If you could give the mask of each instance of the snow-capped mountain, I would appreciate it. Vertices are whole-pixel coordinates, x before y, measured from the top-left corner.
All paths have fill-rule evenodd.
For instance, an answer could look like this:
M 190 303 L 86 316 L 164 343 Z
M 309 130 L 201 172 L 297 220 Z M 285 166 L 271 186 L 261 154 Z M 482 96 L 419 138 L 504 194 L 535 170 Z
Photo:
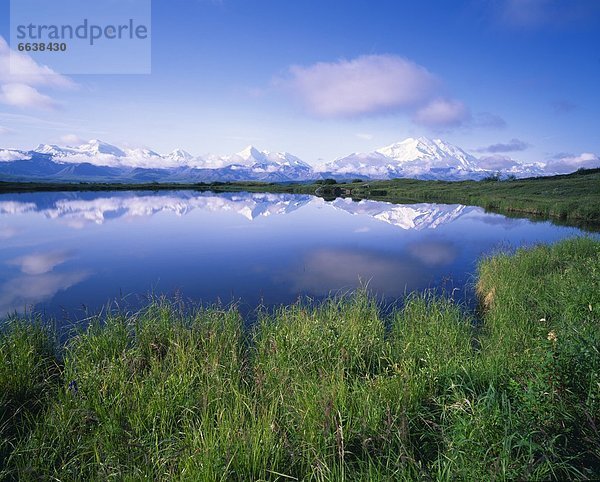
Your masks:
M 291 169 L 296 169 L 300 171 L 312 171 L 312 167 L 297 157 L 287 152 L 277 152 L 261 151 L 251 145 L 237 153 L 229 156 L 224 156 L 208 155 L 202 158 L 201 167 L 212 169 L 217 169 L 236 165 L 236 169 L 247 168 L 255 168 L 259 171 L 264 172 L 274 172 L 280 168 Z
M 105 155 L 109 155 L 117 157 L 124 157 L 127 155 L 124 151 L 117 147 L 102 141 L 94 139 L 78 147 L 77 150 L 88 155 L 92 156 Z
M 165 156 L 165 158 L 173 161 L 182 165 L 187 165 L 195 158 L 190 153 L 182 149 L 176 149 Z
M 439 139 L 432 140 L 425 137 L 418 138 L 408 138 L 403 141 L 381 148 L 376 151 L 401 163 L 410 163 L 416 161 L 424 161 L 436 167 L 446 167 L 461 168 L 467 170 L 476 168 L 476 158 L 463 150 Z
M 356 178 L 369 179 L 409 178 L 450 180 L 479 179 L 498 172 L 519 177 L 559 174 L 574 171 L 581 156 L 551 162 L 524 164 L 505 158 L 485 157 L 477 158 L 460 148 L 442 140 L 421 137 L 411 138 L 365 153 L 355 153 L 332 161 L 319 168 L 315 168 L 288 152 L 269 152 L 250 146 L 235 154 L 226 156 L 208 155 L 196 157 L 180 148 L 164 156 L 148 148 L 120 147 L 95 139 L 78 146 L 63 146 L 42 144 L 30 151 L 0 149 L 0 179 L 63 181 L 191 182 L 238 181 L 256 180 L 270 182 L 307 181 L 326 178 L 345 180 Z M 600 161 L 596 155 L 586 155 L 586 167 L 595 167 Z
M 136 167 L 147 168 L 164 168 L 177 167 L 181 165 L 181 160 L 171 155 L 163 156 L 149 149 L 141 148 L 131 149 L 118 147 L 94 138 L 88 142 L 76 147 L 62 147 L 44 144 L 38 146 L 33 152 L 50 155 L 55 162 L 66 164 L 88 163 L 99 166 L 107 167 L 132 168 Z M 191 156 L 186 160 L 186 164 L 192 160 Z M 185 152 L 179 149 L 179 153 Z
M 289 153 L 276 153 L 261 151 L 251 146 L 231 156 L 218 156 L 195 157 L 183 149 L 177 149 L 164 156 L 152 150 L 144 148 L 120 148 L 96 139 L 76 147 L 61 147 L 54 145 L 40 145 L 32 152 L 51 156 L 53 161 L 64 164 L 74 164 L 87 163 L 99 166 L 126 169 L 155 169 L 162 170 L 178 168 L 187 169 L 186 175 L 192 178 L 205 177 L 199 172 L 190 172 L 189 170 L 221 169 L 228 168 L 229 173 L 223 172 L 221 177 L 227 180 L 256 179 L 272 179 L 279 181 L 304 180 L 314 177 L 311 166 Z M 213 179 L 209 180 L 220 180 L 218 176 Z M 236 176 L 230 173 L 237 171 Z
M 368 153 L 355 153 L 345 157 L 337 159 L 325 166 L 324 170 L 334 176 L 354 176 L 378 179 L 385 179 L 399 177 L 452 179 L 459 178 L 478 178 L 490 173 L 489 171 L 480 167 L 476 158 L 463 150 L 439 139 L 429 139 L 425 137 L 416 138 L 408 138 L 403 141 L 389 145 Z

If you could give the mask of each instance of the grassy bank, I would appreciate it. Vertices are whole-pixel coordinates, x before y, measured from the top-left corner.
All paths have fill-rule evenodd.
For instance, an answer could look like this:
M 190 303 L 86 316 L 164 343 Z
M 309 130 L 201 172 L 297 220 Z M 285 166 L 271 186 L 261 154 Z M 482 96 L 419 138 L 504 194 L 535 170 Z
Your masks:
M 402 308 L 383 318 L 377 303 L 364 292 L 318 304 L 296 304 L 262 316 L 253 331 L 247 333 L 236 310 L 206 309 L 188 315 L 167 302 L 157 301 L 140 313 L 127 316 L 114 315 L 72 338 L 66 347 L 57 350 L 50 330 L 41 325 L 9 320 L 0 335 L 0 478 L 18 480 L 179 479 L 188 480 L 378 480 L 451 479 L 474 480 L 600 478 L 600 289 L 600 242 L 576 238 L 556 245 L 481 260 L 477 287 L 484 309 L 481 325 L 450 300 L 429 295 L 413 295 Z
M 589 223 L 596 227 L 600 226 L 600 169 L 589 169 L 567 175 L 516 180 L 466 181 L 426 181 L 410 179 L 396 179 L 388 181 L 381 181 L 326 184 L 322 180 L 314 184 L 286 184 L 255 182 L 199 183 L 188 184 L 172 183 L 123 184 L 119 183 L 36 183 L 0 182 L 0 193 L 59 191 L 88 191 L 179 190 L 184 189 L 200 191 L 225 192 L 260 192 L 314 194 L 327 198 L 345 196 L 357 199 L 370 199 L 387 201 L 395 203 L 416 203 L 427 202 L 461 204 L 477 206 L 499 213 L 549 218 L 573 224 Z

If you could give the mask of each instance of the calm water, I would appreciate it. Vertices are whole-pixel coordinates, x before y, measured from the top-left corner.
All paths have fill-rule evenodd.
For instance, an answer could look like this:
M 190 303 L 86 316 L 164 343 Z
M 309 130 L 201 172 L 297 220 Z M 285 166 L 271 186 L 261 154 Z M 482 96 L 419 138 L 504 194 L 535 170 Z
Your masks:
M 337 291 L 351 289 L 368 280 L 371 290 L 391 301 L 409 291 L 440 287 L 459 288 L 455 296 L 468 299 L 478 257 L 498 250 L 541 242 L 548 243 L 582 233 L 578 229 L 485 213 L 481 208 L 431 204 L 397 205 L 380 202 L 339 199 L 330 203 L 312 196 L 239 193 L 218 194 L 181 191 L 154 193 L 48 193 L 0 195 L 0 317 L 10 312 L 34 308 L 66 321 L 85 317 L 85 308 L 95 313 L 111 299 L 135 307 L 150 292 L 181 296 L 205 303 L 238 301 L 247 313 L 261 303 L 268 305 L 293 302 L 302 294 L 318 298 Z

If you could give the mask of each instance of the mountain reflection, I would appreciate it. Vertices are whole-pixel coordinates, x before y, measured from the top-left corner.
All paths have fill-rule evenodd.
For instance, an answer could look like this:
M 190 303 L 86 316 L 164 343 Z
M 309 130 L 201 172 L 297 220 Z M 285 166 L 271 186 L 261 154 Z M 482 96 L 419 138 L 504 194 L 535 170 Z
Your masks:
M 434 229 L 444 224 L 449 223 L 470 212 L 481 209 L 459 205 L 450 205 L 425 203 L 409 205 L 365 200 L 357 202 L 350 199 L 339 198 L 331 202 L 334 207 L 355 215 L 366 215 L 379 220 L 406 230 L 413 230 Z
M 13 199 L 0 201 L 0 214 L 10 215 L 37 212 L 51 219 L 64 219 L 75 228 L 89 223 L 102 224 L 108 220 L 125 217 L 147 217 L 164 212 L 168 212 L 183 216 L 194 210 L 203 210 L 209 212 L 235 212 L 250 220 L 265 216 L 286 214 L 294 211 L 309 202 L 311 197 L 307 195 L 302 196 L 283 194 L 253 193 L 232 193 L 218 194 L 181 191 L 162 194 L 142 193 L 126 193 L 96 194 L 92 197 L 88 193 L 73 195 L 69 193 L 62 195 L 51 194 L 42 196 L 35 194 L 33 203 L 26 198 L 20 201 Z
M 390 224 L 405 230 L 416 230 L 433 229 L 453 221 L 473 211 L 480 211 L 482 209 L 460 205 L 421 204 L 401 205 L 369 200 L 354 201 L 340 198 L 328 203 L 319 198 L 307 195 L 256 193 L 201 193 L 189 191 L 165 192 L 163 193 L 133 192 L 115 193 L 56 193 L 5 195 L 0 202 L 0 216 L 6 216 L 30 213 L 39 213 L 49 219 L 61 220 L 72 227 L 79 228 L 89 224 L 103 224 L 111 219 L 141 217 L 147 217 L 162 213 L 172 213 L 178 216 L 183 216 L 195 210 L 201 210 L 207 212 L 229 212 L 236 213 L 249 220 L 271 216 L 289 214 L 309 204 L 323 204 L 352 215 L 365 216 Z

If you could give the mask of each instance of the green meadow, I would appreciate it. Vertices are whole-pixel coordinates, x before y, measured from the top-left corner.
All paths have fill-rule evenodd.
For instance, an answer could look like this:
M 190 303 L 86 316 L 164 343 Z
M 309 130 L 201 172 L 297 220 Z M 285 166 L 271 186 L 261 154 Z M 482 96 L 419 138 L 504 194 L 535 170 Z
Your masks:
M 138 313 L 114 313 L 96 321 L 61 345 L 45 320 L 6 319 L 0 335 L 0 479 L 7 480 L 359 480 L 415 480 L 600 479 L 600 242 L 585 237 L 554 244 L 481 259 L 476 286 L 481 309 L 473 314 L 447 296 L 416 293 L 392 310 L 384 310 L 366 290 L 316 303 L 308 301 L 262 313 L 254 327 L 247 329 L 235 308 L 211 307 L 191 311 L 160 298 Z

